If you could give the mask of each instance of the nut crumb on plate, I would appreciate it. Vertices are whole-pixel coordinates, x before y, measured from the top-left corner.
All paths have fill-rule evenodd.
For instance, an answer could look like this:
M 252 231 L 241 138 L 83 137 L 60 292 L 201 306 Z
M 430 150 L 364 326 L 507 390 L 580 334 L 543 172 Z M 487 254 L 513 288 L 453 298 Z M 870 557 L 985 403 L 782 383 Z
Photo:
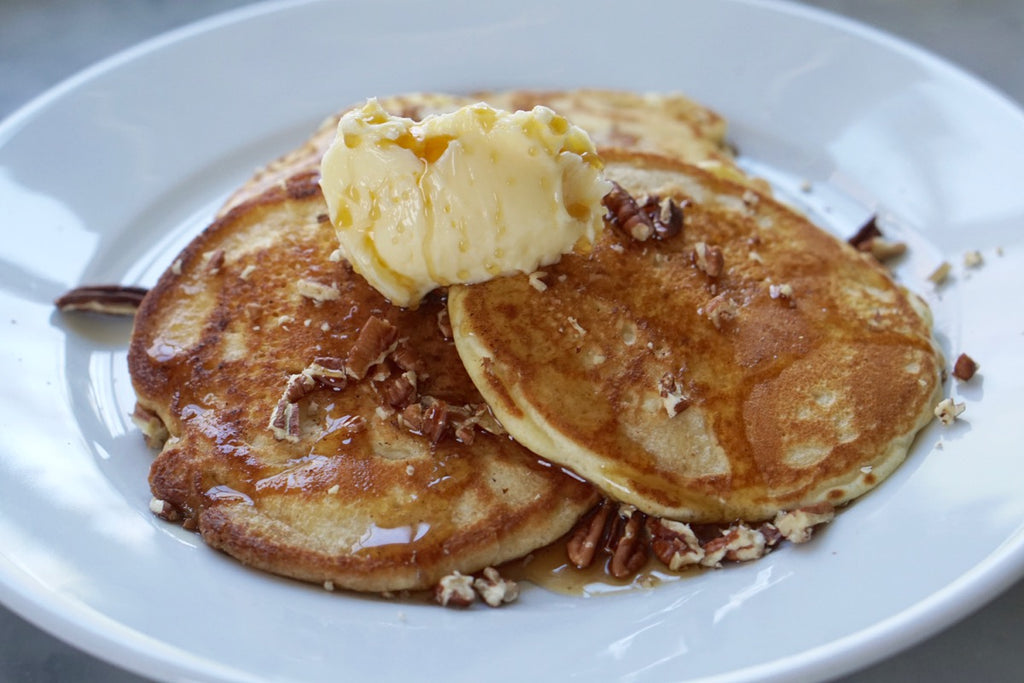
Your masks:
M 934 410 L 934 414 L 940 421 L 944 425 L 951 425 L 965 410 L 965 403 L 955 403 L 952 398 L 945 398 L 937 404 Z

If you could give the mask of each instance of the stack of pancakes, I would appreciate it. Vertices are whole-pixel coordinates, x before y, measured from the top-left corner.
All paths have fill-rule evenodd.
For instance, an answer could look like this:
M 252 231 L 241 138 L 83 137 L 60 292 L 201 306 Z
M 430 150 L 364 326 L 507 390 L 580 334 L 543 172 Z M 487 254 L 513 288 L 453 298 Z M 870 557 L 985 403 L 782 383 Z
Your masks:
M 481 100 L 508 110 L 546 104 L 590 132 L 617 187 L 609 201 L 609 227 L 591 254 L 569 254 L 545 271 L 435 292 L 413 310 L 392 306 L 337 256 L 335 237 L 318 184 L 319 158 L 333 137 L 336 119 L 328 120 L 303 147 L 270 164 L 231 197 L 214 222 L 183 251 L 148 294 L 136 317 L 129 358 L 140 424 L 161 450 L 150 471 L 155 511 L 199 531 L 206 542 L 253 566 L 290 577 L 367 592 L 427 588 L 453 572 L 468 574 L 525 555 L 562 537 L 604 496 L 655 516 L 682 522 L 753 522 L 817 503 L 843 504 L 875 486 L 900 463 L 939 396 L 942 358 L 933 341 L 928 309 L 873 260 L 815 227 L 739 172 L 725 143 L 725 123 L 716 114 L 682 97 L 589 91 L 479 93 L 471 97 L 416 95 L 381 100 L 386 110 L 414 118 Z M 662 228 L 674 212 L 674 229 L 637 234 L 637 213 Z

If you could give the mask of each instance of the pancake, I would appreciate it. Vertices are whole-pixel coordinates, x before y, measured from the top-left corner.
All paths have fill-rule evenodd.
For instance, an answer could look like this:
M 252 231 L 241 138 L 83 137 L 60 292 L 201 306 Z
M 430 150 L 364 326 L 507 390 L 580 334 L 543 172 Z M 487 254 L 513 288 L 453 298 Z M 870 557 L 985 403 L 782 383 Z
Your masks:
M 578 89 L 574 90 L 527 90 L 481 91 L 465 95 L 434 93 L 413 93 L 379 98 L 380 104 L 390 114 L 419 120 L 428 115 L 448 112 L 482 100 L 496 108 L 512 111 L 529 110 L 538 105 L 549 107 L 589 133 L 600 154 L 614 150 L 654 152 L 687 162 L 704 164 L 734 179 L 767 191 L 767 185 L 761 181 L 749 179 L 738 170 L 726 137 L 726 121 L 714 111 L 680 94 L 674 93 L 655 93 L 645 94 L 599 89 Z M 322 122 L 312 136 L 301 145 L 261 169 L 225 203 L 221 215 L 233 206 L 287 180 L 292 174 L 319 169 L 320 159 L 335 137 L 341 112 Z
M 768 196 L 679 160 L 650 154 L 605 151 L 606 174 L 638 203 L 615 191 L 606 202 L 616 219 L 590 255 L 571 254 L 539 273 L 449 288 L 449 311 L 457 347 L 471 377 L 503 425 L 518 442 L 597 485 L 607 495 L 651 515 L 686 522 L 761 521 L 793 508 L 844 504 L 876 486 L 903 461 L 916 433 L 930 420 L 941 391 L 942 357 L 931 335 L 931 318 L 925 303 L 895 283 L 885 268 Z M 681 209 L 681 232 L 665 229 L 642 241 L 644 225 L 670 226 Z M 646 224 L 630 218 L 654 196 Z
M 337 244 L 315 173 L 298 174 L 234 205 L 190 244 L 146 296 L 136 315 L 128 362 L 138 400 L 137 417 L 148 437 L 164 443 L 149 472 L 155 512 L 197 530 L 208 544 L 254 567 L 297 579 L 365 592 L 428 588 L 456 570 L 466 574 L 519 557 L 564 535 L 597 498 L 593 488 L 547 463 L 503 434 L 467 375 L 447 333 L 445 299 L 435 295 L 415 310 L 393 308 L 343 261 L 331 260 Z

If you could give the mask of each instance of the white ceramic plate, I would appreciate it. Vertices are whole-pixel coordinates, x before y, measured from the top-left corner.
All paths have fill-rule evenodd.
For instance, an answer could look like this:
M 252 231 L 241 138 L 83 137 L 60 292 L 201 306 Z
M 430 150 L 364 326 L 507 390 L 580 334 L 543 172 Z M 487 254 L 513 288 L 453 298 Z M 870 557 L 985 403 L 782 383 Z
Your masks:
M 0 276 L 2 394 L 0 398 L 0 599 L 33 622 L 94 654 L 151 677 L 205 680 L 299 679 L 445 680 L 632 679 L 809 680 L 850 671 L 923 638 L 994 596 L 1024 571 L 1024 459 L 1020 458 L 1024 352 L 1024 194 L 1019 187 L 1019 162 L 1024 156 L 1024 116 L 1009 102 L 950 65 L 891 38 L 821 13 L 782 4 L 732 1 L 638 3 L 529 0 L 496 4 L 456 0 L 417 5 L 355 0 L 267 5 L 229 14 L 145 44 L 89 70 L 27 106 L 0 126 L 0 202 L 4 215 Z M 950 389 L 968 408 L 957 425 L 925 429 L 905 466 L 883 486 L 847 510 L 811 544 L 651 590 L 581 600 L 531 589 L 510 609 L 456 611 L 324 591 L 248 570 L 149 514 L 146 475 L 151 456 L 127 417 L 134 402 L 124 362 L 129 325 L 59 316 L 50 306 L 54 296 L 81 282 L 151 283 L 224 197 L 256 167 L 300 141 L 326 114 L 363 97 L 403 91 L 589 85 L 686 92 L 726 114 L 746 164 L 775 181 L 778 191 L 842 235 L 850 234 L 870 213 L 878 213 L 884 230 L 912 245 L 898 275 L 929 298 L 947 354 L 969 353 L 982 363 L 981 376 Z M 952 281 L 936 291 L 924 279 L 944 259 L 954 264 Z M 966 250 L 980 250 L 985 263 L 968 271 L 961 263 Z

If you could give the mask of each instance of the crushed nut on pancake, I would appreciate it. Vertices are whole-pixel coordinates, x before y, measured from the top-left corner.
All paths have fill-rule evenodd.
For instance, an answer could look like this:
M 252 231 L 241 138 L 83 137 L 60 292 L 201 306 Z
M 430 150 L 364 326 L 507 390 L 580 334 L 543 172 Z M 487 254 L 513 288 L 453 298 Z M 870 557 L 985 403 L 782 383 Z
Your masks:
M 219 248 L 203 254 L 206 264 L 205 269 L 210 275 L 217 274 L 224 263 L 225 259 L 225 254 L 224 250 Z
M 700 241 L 695 244 L 693 257 L 696 267 L 712 279 L 718 278 L 724 271 L 724 258 L 720 247 L 708 245 L 704 242 Z
M 662 403 L 669 417 L 673 417 L 687 408 L 690 402 L 688 397 L 681 383 L 681 378 L 676 374 L 669 372 L 662 376 L 658 384 L 659 394 L 662 399 Z
M 543 292 L 547 290 L 548 286 L 543 280 L 547 273 L 543 271 L 535 271 L 528 276 L 528 280 L 531 287 L 540 292 Z
M 739 305 L 733 300 L 723 293 L 716 296 L 709 301 L 705 306 L 698 310 L 698 313 L 706 316 L 711 321 L 715 328 L 720 330 L 725 323 L 735 318 L 739 311 Z
M 359 380 L 366 376 L 370 368 L 383 362 L 390 352 L 397 348 L 398 330 L 389 321 L 371 315 L 364 324 L 354 345 L 349 351 L 345 361 L 346 372 L 354 379 Z
M 320 304 L 327 301 L 333 301 L 340 298 L 340 292 L 336 286 L 322 283 L 314 280 L 304 279 L 300 279 L 295 284 L 297 292 L 303 297 L 310 299 L 316 304 Z

